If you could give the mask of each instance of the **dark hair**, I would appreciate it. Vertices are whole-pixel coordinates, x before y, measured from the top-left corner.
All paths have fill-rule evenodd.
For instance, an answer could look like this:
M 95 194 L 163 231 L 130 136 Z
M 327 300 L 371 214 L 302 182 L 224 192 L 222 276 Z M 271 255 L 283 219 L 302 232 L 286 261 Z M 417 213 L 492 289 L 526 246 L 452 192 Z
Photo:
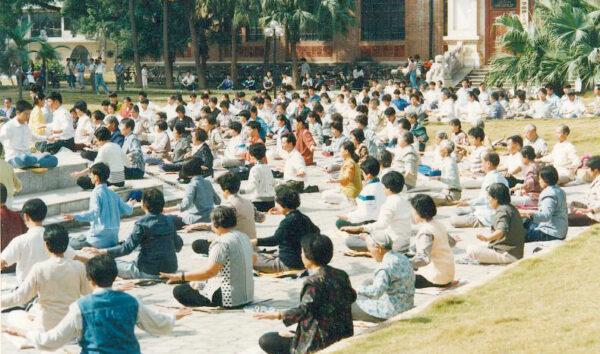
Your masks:
M 240 133 L 242 129 L 242 127 L 241 123 L 236 121 L 233 121 L 228 124 L 228 128 L 237 132 L 238 133 Z
M 390 167 L 393 159 L 393 155 L 389 150 L 385 149 L 381 151 L 379 155 L 379 161 L 382 166 L 386 168 Z
M 570 133 L 570 128 L 566 125 L 563 124 L 558 127 L 561 131 L 561 133 L 565 135 L 569 135 Z
M 223 206 L 218 206 L 213 209 L 211 216 L 211 220 L 212 224 L 216 227 L 220 227 L 228 229 L 235 227 L 237 224 L 237 220 L 236 211 L 234 208 Z
M 166 131 L 168 129 L 168 125 L 167 122 L 163 120 L 160 120 L 156 122 L 155 125 L 156 126 L 162 131 Z
M 377 176 L 378 175 L 380 171 L 380 167 L 379 163 L 374 157 L 370 156 L 368 156 L 360 165 L 361 169 L 365 174 L 373 176 Z
M 342 133 L 343 133 L 344 127 L 343 128 L 343 123 L 339 121 L 333 121 L 331 124 L 331 128 L 336 130 Z
M 69 236 L 67 230 L 62 225 L 58 224 L 52 224 L 45 227 L 43 239 L 49 251 L 54 254 L 63 254 L 67 250 L 69 243 Z
M 108 97 L 111 98 L 117 98 L 118 96 L 119 95 L 115 92 L 113 92 L 109 94 Z
M 266 148 L 264 144 L 257 143 L 249 146 L 248 150 L 250 155 L 256 159 L 258 161 L 262 160 L 265 156 L 266 152 Z
M 222 190 L 226 190 L 233 194 L 237 193 L 239 191 L 241 182 L 240 177 L 236 174 L 228 172 L 216 178 L 216 182 L 218 183 Z
M 402 174 L 396 171 L 390 171 L 383 176 L 381 181 L 383 185 L 393 193 L 396 194 L 401 192 L 404 186 L 405 182 L 404 178 Z
M 109 167 L 105 164 L 101 162 L 95 164 L 90 167 L 90 173 L 94 175 L 99 177 L 100 181 L 100 183 L 106 183 L 110 175 L 110 171 Z
M 414 142 L 414 137 L 412 133 L 408 131 L 406 131 L 400 136 L 400 140 L 401 139 L 407 143 L 409 145 L 413 144 Z
M 494 152 L 488 152 L 483 155 L 483 160 L 489 162 L 495 167 L 497 167 L 498 166 L 500 162 L 500 158 L 498 154 Z
M 468 135 L 478 139 L 482 142 L 485 138 L 485 133 L 483 129 L 478 127 L 473 127 L 468 131 Z
M 118 274 L 117 266 L 115 260 L 111 257 L 107 255 L 100 255 L 92 258 L 85 264 L 87 278 L 92 281 L 98 286 L 103 288 L 107 288 L 111 287 Z
M 333 244 L 330 238 L 324 235 L 315 233 L 313 234 L 305 234 L 301 239 L 301 246 L 303 251 L 306 258 L 320 266 L 326 266 L 331 260 L 333 256 Z
M 110 141 L 111 137 L 111 133 L 109 129 L 107 127 L 103 126 L 100 127 L 95 130 L 94 135 L 98 141 Z
M 102 106 L 108 106 L 110 105 L 110 101 L 108 100 L 102 100 L 101 105 Z
M 106 117 L 105 122 L 108 125 L 113 125 L 118 126 L 119 122 L 115 115 L 108 115 L 110 116 Z
M 300 205 L 300 197 L 298 192 L 284 185 L 282 185 L 277 187 L 275 191 L 276 195 L 275 199 L 276 203 L 287 209 L 296 210 Z
M 164 208 L 165 202 L 164 195 L 162 191 L 156 188 L 152 188 L 143 192 L 142 198 L 142 202 L 144 206 L 150 213 L 154 214 L 158 214 L 162 213 Z
M 429 195 L 423 194 L 418 194 L 411 198 L 410 201 L 411 205 L 420 217 L 428 221 L 432 220 L 437 213 L 437 209 L 435 204 L 433 200 Z
M 349 133 L 354 136 L 359 143 L 361 143 L 365 140 L 365 136 L 363 130 L 359 128 L 355 128 Z
M 178 122 L 173 126 L 173 130 L 179 134 L 180 135 L 184 135 L 186 131 L 186 127 L 182 122 Z
M 175 110 L 177 114 L 178 113 L 182 113 L 185 114 L 185 106 L 181 105 L 178 105 Z
M 459 127 L 459 131 L 460 130 L 462 129 L 462 125 L 460 120 L 456 118 L 453 119 L 449 121 L 449 123 L 450 126 L 455 126 Z
M 510 192 L 509 188 L 505 185 L 501 183 L 492 183 L 487 189 L 488 195 L 497 201 L 499 205 L 507 205 L 511 203 L 511 199 Z
M 600 155 L 596 155 L 591 157 L 590 158 L 587 162 L 586 166 L 591 169 L 594 170 L 600 170 Z
M 394 108 L 393 107 L 389 107 L 385 109 L 384 114 L 386 116 L 396 116 L 396 112 Z
M 411 125 L 409 120 L 408 119 L 403 117 L 398 121 L 398 125 L 404 130 L 409 130 L 411 129 Z
M 27 101 L 23 100 L 18 100 L 20 101 L 17 101 L 15 109 L 18 113 L 21 113 L 28 110 L 32 110 L 33 108 L 32 104 Z
M 557 184 L 559 178 L 558 173 L 555 167 L 551 165 L 546 166 L 542 167 L 539 173 L 539 178 L 543 180 L 547 184 L 551 186 L 553 186 Z
M 285 135 L 281 138 L 285 138 L 287 142 L 295 146 L 297 141 L 294 135 L 295 134 L 288 134 L 286 135 Z
M 247 123 L 247 127 L 253 130 L 260 130 L 261 126 L 259 122 L 255 121 L 250 121 Z
M 6 186 L 2 183 L 0 183 L 0 203 L 2 204 L 6 204 L 7 199 L 8 195 L 7 194 L 7 190 Z
M 356 153 L 356 148 L 353 142 L 352 142 L 348 140 L 344 142 L 343 142 L 341 148 L 349 152 L 351 159 L 358 163 L 359 157 Z
M 508 138 L 508 140 L 510 140 L 514 143 L 515 143 L 521 147 L 523 147 L 523 138 L 519 135 L 513 135 Z
M 55 91 L 54 91 L 50 93 L 47 98 L 50 100 L 57 101 L 62 104 L 63 101 L 62 96 L 59 92 Z
M 121 124 L 130 130 L 133 131 L 135 127 L 135 122 L 133 119 L 129 118 L 125 118 L 121 120 Z
M 369 126 L 368 125 L 368 119 L 367 115 L 361 114 L 362 115 L 358 115 L 355 119 L 355 123 L 356 122 L 361 125 L 365 127 Z
M 47 213 L 47 206 L 44 201 L 38 198 L 33 198 L 35 199 L 30 199 L 25 202 L 22 208 L 22 213 L 28 216 L 31 220 L 35 222 L 39 222 L 43 221 L 46 217 Z
M 106 115 L 102 112 L 98 110 L 97 110 L 92 113 L 92 118 L 94 118 L 96 120 L 104 120 L 105 116 Z
M 531 161 L 534 161 L 536 157 L 536 154 L 534 148 L 531 146 L 524 146 L 521 150 L 521 155 Z

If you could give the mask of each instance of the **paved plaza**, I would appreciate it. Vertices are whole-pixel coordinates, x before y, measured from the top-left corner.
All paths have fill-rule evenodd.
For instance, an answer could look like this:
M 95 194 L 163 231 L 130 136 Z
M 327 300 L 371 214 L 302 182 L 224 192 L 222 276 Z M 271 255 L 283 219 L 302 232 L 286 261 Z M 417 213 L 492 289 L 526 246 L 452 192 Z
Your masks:
M 171 336 L 155 337 L 141 331 L 137 332 L 143 353 L 261 353 L 257 340 L 265 332 L 285 329 L 281 321 L 255 320 L 250 309 L 225 311 L 214 313 L 195 312 L 177 323 Z M 352 258 L 343 255 L 345 234 L 335 229 L 336 216 L 343 212 L 343 207 L 324 204 L 320 199 L 320 193 L 302 195 L 301 211 L 308 215 L 323 233 L 332 238 L 335 248 L 332 265 L 348 272 L 355 288 L 371 276 L 375 263 L 371 258 Z M 255 280 L 255 300 L 261 306 L 273 307 L 277 310 L 295 306 L 298 302 L 303 279 L 274 279 L 258 276 Z M 456 280 L 460 281 L 460 285 L 450 290 L 440 291 L 429 289 L 416 290 L 415 305 L 421 308 L 438 296 L 463 291 L 489 280 L 501 272 L 506 267 L 465 264 L 456 264 Z M 134 288 L 130 293 L 156 310 L 174 312 L 179 305 L 172 296 L 173 285 L 160 284 L 155 286 Z M 478 242 L 474 236 L 484 229 L 452 229 L 449 220 L 455 207 L 443 207 L 438 210 L 438 219 L 448 226 L 450 232 L 462 239 L 454 250 L 456 260 L 464 256 L 466 246 Z M 190 246 L 195 239 L 208 236 L 208 232 L 198 232 L 189 234 L 180 233 L 186 245 L 178 255 L 180 269 L 187 271 L 198 269 L 207 259 L 193 253 Z M 161 186 L 171 203 L 176 202 L 182 197 L 183 191 L 169 182 L 177 178 L 172 175 L 162 176 L 167 182 L 152 176 L 141 182 L 145 186 Z M 333 188 L 332 184 L 326 183 L 327 177 L 317 166 L 308 167 L 308 185 L 318 185 L 321 190 Z M 256 224 L 259 237 L 271 236 L 282 218 L 278 216 L 268 216 L 263 224 Z M 583 199 L 588 185 L 566 187 L 568 200 Z M 126 239 L 137 217 L 123 219 L 120 234 L 121 239 Z M 15 353 L 19 351 L 3 333 L 1 348 L 2 354 Z M 14 287 L 14 276 L 3 274 L 1 278 L 2 294 Z M 525 253 L 529 258 L 536 247 L 552 248 L 559 243 L 546 242 L 542 244 L 526 244 Z M 61 353 L 79 353 L 79 347 L 75 343 L 56 352 Z M 464 199 L 475 196 L 479 190 L 466 190 L 463 194 Z M 581 232 L 582 228 L 569 227 L 569 238 Z M 86 227 L 71 228 L 71 236 L 84 232 Z M 364 332 L 365 328 L 355 327 L 355 335 Z M 56 215 L 47 222 L 59 222 L 60 216 Z M 139 187 L 135 181 L 128 181 L 128 186 Z M 37 351 L 29 349 L 20 352 L 32 354 Z M 5 324 L 8 316 L 3 313 L 2 320 Z M 427 186 L 427 179 L 418 182 Z M 80 198 L 76 192 L 71 198 Z M 126 258 L 136 258 L 134 253 Z M 215 185 L 215 190 L 220 191 L 219 187 Z M 216 175 L 224 171 L 217 170 Z M 64 199 L 61 204 L 68 203 Z M 66 175 L 61 178 L 70 178 Z

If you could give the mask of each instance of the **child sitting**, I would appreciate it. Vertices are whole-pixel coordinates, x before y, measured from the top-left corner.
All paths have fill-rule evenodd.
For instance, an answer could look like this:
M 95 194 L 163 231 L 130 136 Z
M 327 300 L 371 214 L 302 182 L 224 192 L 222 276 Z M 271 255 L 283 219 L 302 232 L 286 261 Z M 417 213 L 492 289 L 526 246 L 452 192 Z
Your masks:
M 274 197 L 275 199 L 275 194 L 274 189 L 275 183 L 271 169 L 268 165 L 264 163 L 266 148 L 264 144 L 251 144 L 248 150 L 253 165 L 250 170 L 246 187 L 241 190 L 241 194 L 249 194 L 249 198 L 252 202 L 258 211 L 267 212 L 275 206 Z

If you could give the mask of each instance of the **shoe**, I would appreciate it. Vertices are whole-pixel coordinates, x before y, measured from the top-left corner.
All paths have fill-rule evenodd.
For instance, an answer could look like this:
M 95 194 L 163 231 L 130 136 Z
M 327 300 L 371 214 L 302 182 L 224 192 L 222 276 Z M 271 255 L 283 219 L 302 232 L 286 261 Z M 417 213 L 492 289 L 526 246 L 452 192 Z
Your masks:
M 33 172 L 31 173 L 41 174 L 45 174 L 49 170 L 48 168 L 38 167 L 34 167 L 27 170 Z
M 319 192 L 319 188 L 320 187 L 312 185 L 314 186 L 307 186 L 304 191 L 304 193 L 317 193 Z

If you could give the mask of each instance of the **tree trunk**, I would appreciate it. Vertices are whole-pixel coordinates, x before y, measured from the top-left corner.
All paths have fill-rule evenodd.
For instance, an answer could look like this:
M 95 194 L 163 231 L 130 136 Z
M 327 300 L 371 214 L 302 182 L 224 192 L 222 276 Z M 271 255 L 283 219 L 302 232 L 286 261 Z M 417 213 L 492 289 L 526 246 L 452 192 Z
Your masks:
M 163 56 L 165 76 L 165 84 L 166 88 L 171 89 L 173 88 L 173 77 L 172 62 L 169 47 L 169 5 L 168 0 L 163 0 L 163 24 L 162 22 L 163 30 L 162 36 L 163 42 Z
M 297 43 L 294 41 L 290 41 L 291 58 L 292 62 L 292 77 L 295 87 L 299 87 L 299 83 L 298 66 L 297 60 L 296 47 Z
M 264 39 L 264 44 L 263 49 L 264 47 L 263 64 L 263 68 L 265 68 L 264 73 L 266 76 L 266 69 L 268 62 L 269 55 L 271 47 L 271 40 L 270 38 L 265 36 Z
M 128 10 L 130 23 L 132 42 L 132 46 L 134 59 L 135 75 L 135 84 L 138 88 L 142 86 L 141 65 L 139 53 L 138 40 L 138 35 L 135 17 L 135 0 L 128 0 Z
M 230 73 L 231 79 L 233 82 L 234 88 L 237 87 L 238 76 L 237 65 L 237 28 L 235 28 L 232 24 L 231 29 L 231 64 Z
M 198 35 L 199 46 L 200 58 L 201 61 L 200 66 L 200 70 L 202 74 L 199 78 L 200 88 L 208 88 L 208 83 L 206 77 L 207 67 L 206 63 L 208 58 L 208 40 L 206 34 L 206 27 L 202 26 Z
M 198 80 L 199 86 L 201 88 L 206 88 L 206 82 L 204 72 L 202 71 L 200 59 L 199 48 L 199 44 L 197 24 L 197 16 L 195 12 L 195 0 L 185 0 L 186 9 L 188 14 L 188 24 L 190 33 L 191 41 L 191 50 L 195 65 L 195 69 Z

